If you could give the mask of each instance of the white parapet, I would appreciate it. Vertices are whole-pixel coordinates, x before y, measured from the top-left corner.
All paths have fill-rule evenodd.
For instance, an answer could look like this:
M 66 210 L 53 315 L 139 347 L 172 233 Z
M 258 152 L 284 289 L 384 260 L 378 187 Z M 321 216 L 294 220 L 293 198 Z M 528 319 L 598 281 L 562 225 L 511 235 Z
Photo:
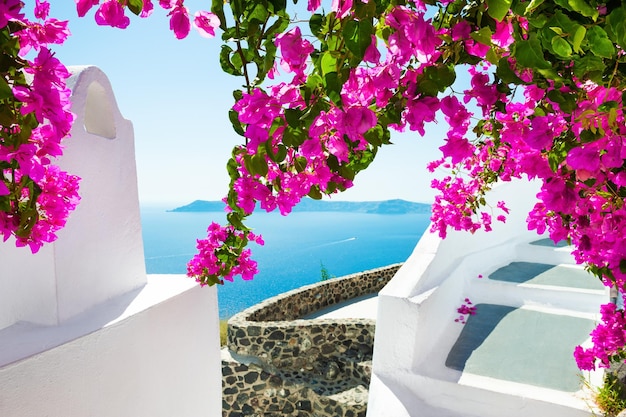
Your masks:
M 60 325 L 54 326 L 39 326 L 24 322 L 0 331 L 0 380 L 0 417 L 119 417 L 126 416 L 141 417 L 216 417 L 221 415 L 221 369 L 216 288 L 201 288 L 184 276 L 150 275 L 146 285 L 140 289 L 109 300 Z
M 164 416 L 199 416 L 216 417 L 221 414 L 221 370 L 219 350 L 219 323 L 216 289 L 202 289 L 194 281 L 182 276 L 147 276 L 143 253 L 132 123 L 121 116 L 107 76 L 96 67 L 74 67 L 68 84 L 72 89 L 72 107 L 76 120 L 58 166 L 81 178 L 80 188 L 81 202 L 54 243 L 46 245 L 35 256 L 26 248 L 15 248 L 12 239 L 0 246 L 0 397 L 0 417 Z

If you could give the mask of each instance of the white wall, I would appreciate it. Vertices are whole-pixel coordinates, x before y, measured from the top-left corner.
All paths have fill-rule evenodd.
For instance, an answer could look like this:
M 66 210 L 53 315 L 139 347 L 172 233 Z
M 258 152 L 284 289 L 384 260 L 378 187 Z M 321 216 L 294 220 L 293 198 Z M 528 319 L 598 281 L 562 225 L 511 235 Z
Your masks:
M 72 89 L 72 109 L 77 117 L 71 132 L 72 137 L 65 141 L 64 155 L 58 162 L 62 169 L 82 178 L 80 185 L 81 203 L 71 215 L 65 228 L 59 232 L 57 241 L 44 247 L 35 256 L 26 248 L 15 248 L 13 238 L 0 246 L 0 329 L 22 321 L 51 325 L 62 322 L 98 303 L 144 285 L 146 278 L 141 231 L 134 152 L 134 134 L 131 122 L 123 118 L 119 111 L 109 82 L 105 74 L 95 67 L 74 67 L 68 84 Z
M 201 288 L 192 280 L 182 275 L 146 276 L 141 232 L 132 124 L 120 115 L 108 78 L 96 67 L 71 68 L 74 74 L 69 81 L 76 120 L 60 163 L 61 168 L 81 177 L 80 193 L 82 200 L 55 243 L 46 245 L 35 256 L 26 248 L 15 248 L 13 240 L 0 245 L 0 405 L 0 417 L 83 417 L 88 416 L 127 417 L 218 417 L 221 413 L 221 369 L 217 288 Z

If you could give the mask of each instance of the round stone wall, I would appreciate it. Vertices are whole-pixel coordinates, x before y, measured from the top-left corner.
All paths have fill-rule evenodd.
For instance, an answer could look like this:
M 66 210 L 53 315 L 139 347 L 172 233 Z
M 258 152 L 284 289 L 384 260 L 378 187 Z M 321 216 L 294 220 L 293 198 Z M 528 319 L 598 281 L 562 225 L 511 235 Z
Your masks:
M 316 283 L 268 299 L 233 316 L 228 323 L 228 347 L 231 353 L 245 357 L 258 365 L 268 377 L 268 381 L 275 381 L 281 378 L 292 381 L 298 388 L 291 387 L 291 392 L 300 392 L 315 404 L 332 405 L 326 415 L 318 405 L 315 416 L 356 416 L 365 415 L 374 341 L 375 320 L 360 318 L 322 319 L 304 319 L 309 315 L 323 309 L 362 296 L 376 293 L 390 281 L 402 264 L 389 266 Z M 224 379 L 224 415 L 235 417 L 243 409 L 264 415 L 277 407 L 277 400 L 283 405 L 287 397 L 273 398 L 273 394 L 282 392 L 275 387 L 260 381 L 255 376 L 260 374 L 258 369 L 243 372 L 246 366 L 238 366 L 239 372 L 233 372 L 236 364 L 223 360 Z M 286 409 L 294 408 L 295 415 L 309 415 L 300 402 L 296 399 Z M 281 415 L 289 415 L 281 404 Z

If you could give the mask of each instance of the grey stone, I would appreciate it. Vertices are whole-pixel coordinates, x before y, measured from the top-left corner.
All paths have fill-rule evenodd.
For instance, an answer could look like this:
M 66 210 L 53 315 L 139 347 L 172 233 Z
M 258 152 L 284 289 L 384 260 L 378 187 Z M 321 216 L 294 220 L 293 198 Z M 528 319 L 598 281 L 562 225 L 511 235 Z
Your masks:
M 246 404 L 242 406 L 242 414 L 245 416 L 249 416 L 254 414 L 254 409 L 249 405 Z
M 285 403 L 284 407 L 283 407 L 282 411 L 285 415 L 287 413 L 291 413 L 296 410 L 295 409 L 292 404 L 288 403 Z
M 259 373 L 257 372 L 249 372 L 244 376 L 244 380 L 246 383 L 251 385 L 257 381 L 259 377 Z
M 269 341 L 270 340 L 284 340 L 285 337 L 284 332 L 277 330 L 273 332 L 268 336 Z
M 311 401 L 306 400 L 304 401 L 299 401 L 296 403 L 296 407 L 298 410 L 307 411 L 312 411 Z
M 247 330 L 248 335 L 251 336 L 260 336 L 261 334 L 261 327 L 259 326 L 249 326 Z

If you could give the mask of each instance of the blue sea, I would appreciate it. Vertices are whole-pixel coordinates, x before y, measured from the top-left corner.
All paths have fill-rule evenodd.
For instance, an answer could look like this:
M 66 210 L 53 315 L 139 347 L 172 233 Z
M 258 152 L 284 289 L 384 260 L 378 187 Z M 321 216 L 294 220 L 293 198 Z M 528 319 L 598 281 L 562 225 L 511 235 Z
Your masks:
M 277 213 L 254 213 L 247 224 L 264 237 L 265 246 L 251 245 L 254 259 L 258 262 L 259 273 L 253 281 L 244 281 L 239 277 L 218 288 L 219 313 L 221 318 L 227 318 L 240 311 L 267 298 L 298 287 L 320 281 L 322 266 L 333 276 L 337 277 L 387 265 L 405 261 L 429 224 L 429 214 L 411 214 L 389 215 L 335 212 L 297 212 L 285 217 Z M 186 274 L 186 264 L 195 254 L 196 239 L 206 237 L 206 228 L 213 220 L 224 224 L 225 216 L 223 212 L 204 212 L 198 213 L 168 212 L 164 207 L 142 207 L 142 223 L 146 266 L 148 274 Z

